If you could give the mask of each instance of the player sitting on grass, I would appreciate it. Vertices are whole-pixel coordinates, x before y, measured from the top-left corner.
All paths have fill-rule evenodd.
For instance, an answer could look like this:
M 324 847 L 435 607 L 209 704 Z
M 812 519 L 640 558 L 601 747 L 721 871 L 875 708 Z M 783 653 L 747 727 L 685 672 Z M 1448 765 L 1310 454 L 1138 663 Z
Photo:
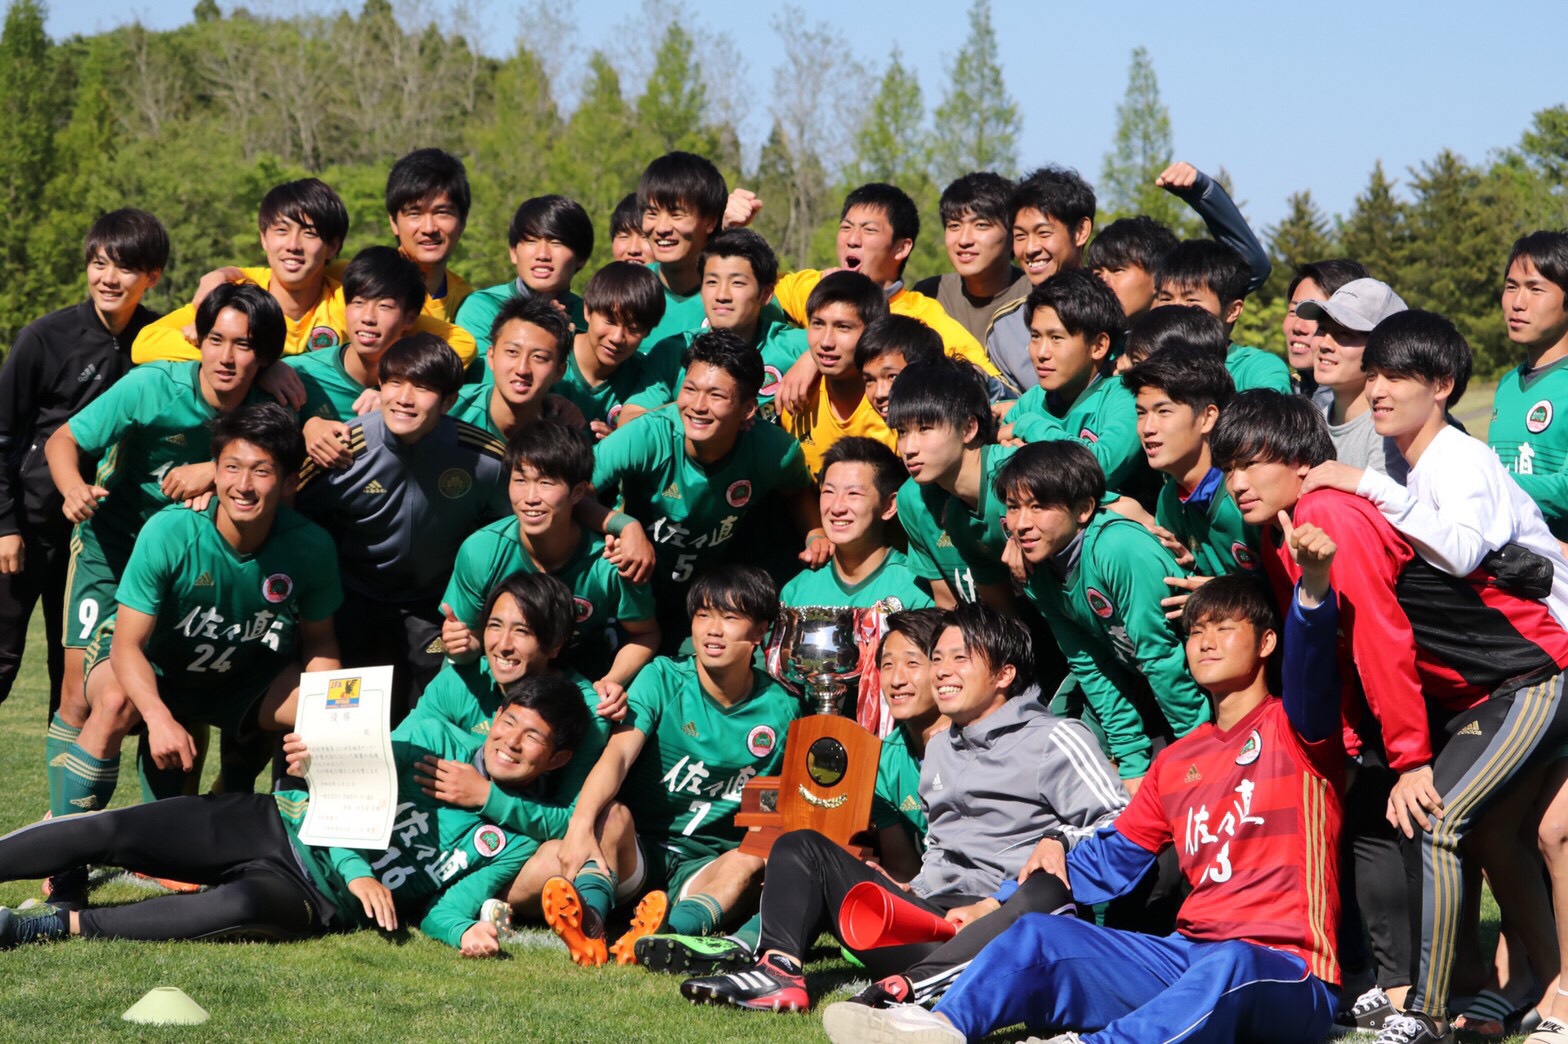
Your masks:
M 423 332 L 400 340 L 379 361 L 381 409 L 348 422 L 347 467 L 326 469 L 311 460 L 301 471 L 298 508 L 334 535 L 346 594 L 337 632 L 346 665 L 395 664 L 393 716 L 398 721 L 442 664 L 440 600 L 461 542 L 484 524 L 510 514 L 502 444 L 481 430 L 445 416 L 464 379 L 462 363 L 444 341 Z
M 428 797 L 414 776 L 430 757 L 474 763 L 496 784 L 526 796 L 550 770 L 568 762 L 586 724 L 587 712 L 575 687 L 560 677 L 522 678 L 503 701 L 487 736 L 464 734 L 431 717 L 406 720 L 392 735 L 400 805 L 391 846 L 382 851 L 316 847 L 297 839 L 310 796 L 301 791 L 185 797 L 37 824 L 0 838 L 0 878 L 10 880 L 54 873 L 64 866 L 98 863 L 201 883 L 206 890 L 102 908 L 74 910 L 53 908 L 26 918 L 0 907 L 0 948 L 73 936 L 141 940 L 252 939 L 285 941 L 361 926 L 396 931 L 403 920 L 470 957 L 494 956 L 500 951 L 496 925 L 479 917 L 485 901 L 506 885 L 540 844 L 535 837 L 506 831 L 478 815 Z M 300 736 L 288 736 L 290 772 L 303 775 L 310 754 Z
M 586 422 L 572 403 L 551 393 L 564 374 L 574 341 L 569 321 L 555 306 L 536 297 L 515 297 L 501 306 L 492 329 L 492 342 L 486 354 L 488 370 L 482 383 L 462 385 L 449 412 L 453 418 L 485 431 L 503 443 L 517 433 L 545 419 L 553 419 L 580 429 Z
M 1160 752 L 1136 797 L 1113 823 L 1046 868 L 1080 905 L 1107 902 L 1136 887 L 1162 851 L 1173 846 L 1191 891 L 1182 905 L 1176 933 L 1161 937 L 1111 929 L 1069 917 L 1026 915 L 982 950 L 931 1012 L 910 1003 L 884 1010 L 843 1002 L 824 1011 L 824 1027 L 833 1042 L 906 1040 L 958 1044 L 1019 1023 L 1054 1033 L 1050 1044 L 1101 1044 L 1173 1040 L 1318 1042 L 1332 1026 L 1340 975 L 1336 950 L 1338 849 L 1343 769 L 1338 686 L 1334 673 L 1335 608 L 1327 577 L 1335 543 L 1315 527 L 1303 526 L 1286 538 L 1305 572 L 1287 621 L 1283 700 L 1269 694 L 1268 661 L 1278 644 L 1278 620 L 1268 594 L 1251 578 L 1223 577 L 1196 591 L 1184 611 L 1190 667 L 1213 700 L 1215 720 Z
M 537 297 L 561 311 L 579 333 L 585 328 L 582 299 L 570 291 L 571 283 L 593 253 L 594 233 L 591 220 L 581 204 L 562 195 L 547 195 L 526 199 L 513 214 L 508 230 L 509 257 L 516 270 L 515 279 L 471 293 L 458 309 L 456 323 L 472 335 L 482 353 L 489 349 L 494 321 L 502 305 L 516 297 Z M 482 379 L 485 371 L 482 367 L 476 376 Z
M 546 422 L 517 434 L 507 446 L 507 465 L 512 515 L 488 525 L 462 542 L 443 601 L 442 641 L 447 655 L 453 662 L 472 662 L 482 650 L 477 631 L 485 619 L 481 609 L 498 583 L 519 570 L 556 576 L 570 588 L 569 641 L 558 653 L 575 669 L 595 680 L 593 685 L 607 697 L 619 696 L 638 671 L 655 656 L 660 637 L 649 586 L 624 579 L 603 555 L 605 540 L 573 519 L 574 508 L 591 490 L 593 454 L 582 439 L 558 424 Z
M 865 396 L 878 415 L 886 423 L 893 384 L 898 375 L 912 363 L 940 358 L 944 354 L 940 336 L 921 321 L 907 316 L 888 314 L 875 320 L 866 327 L 855 347 L 855 368 L 860 371 L 865 387 Z
M 648 331 L 658 323 L 665 309 L 665 297 L 656 276 L 646 267 L 628 262 L 611 262 L 593 275 L 584 290 L 585 327 L 576 333 L 564 375 L 556 387 L 557 394 L 568 399 L 582 411 L 595 438 L 603 438 L 618 425 L 622 414 L 645 390 L 649 382 L 648 369 L 649 357 L 639 353 Z
M 631 929 L 610 948 L 620 963 L 634 963 L 637 939 L 663 930 L 682 935 L 705 935 L 754 906 L 764 860 L 738 851 L 744 832 L 733 823 L 745 783 L 776 770 L 789 724 L 801 713 L 798 699 L 753 665 L 753 657 L 777 614 L 777 594 L 767 574 L 752 566 L 729 565 L 699 575 L 686 596 L 695 656 L 679 660 L 660 658 L 641 671 L 628 690 L 629 709 L 582 788 L 561 851 L 561 876 L 544 886 L 544 914 L 580 963 L 603 963 L 607 958 L 603 928 L 613 888 L 607 886 L 603 811 L 615 799 L 631 810 L 651 892 L 640 901 Z
M 1126 804 L 1126 795 L 1085 725 L 1050 715 L 1038 696 L 1030 635 L 1017 619 L 973 602 L 947 612 L 929 657 L 937 710 L 949 720 L 949 730 L 930 738 L 922 765 L 920 797 L 930 823 L 920 870 L 906 886 L 892 882 L 880 868 L 860 861 L 820 833 L 806 829 L 786 833 L 772 846 L 762 900 L 760 959 L 751 968 L 684 981 L 681 993 L 695 1002 L 726 1003 L 757 1010 L 802 1010 L 810 1005 L 802 966 L 812 942 L 825 928 L 880 980 L 859 997 L 863 1005 L 927 999 L 1007 925 L 1027 911 L 1072 912 L 1063 882 L 1039 869 L 1059 867 L 1065 854 L 1113 820 Z M 951 942 L 854 949 L 839 928 L 839 910 L 850 888 L 868 882 L 953 923 L 960 929 Z M 1024 882 L 1000 912 L 992 893 L 1014 879 Z

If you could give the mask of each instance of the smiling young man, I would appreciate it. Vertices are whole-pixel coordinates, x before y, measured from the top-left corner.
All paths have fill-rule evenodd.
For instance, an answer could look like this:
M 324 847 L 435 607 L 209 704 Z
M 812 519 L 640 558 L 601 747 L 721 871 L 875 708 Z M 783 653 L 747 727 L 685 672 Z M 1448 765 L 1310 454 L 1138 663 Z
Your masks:
M 1386 284 L 1367 277 L 1347 283 L 1326 300 L 1303 300 L 1294 306 L 1297 317 L 1317 323 L 1310 342 L 1315 352 L 1313 369 L 1317 388 L 1328 390 L 1330 396 L 1324 406 L 1337 460 L 1353 468 L 1366 468 L 1402 479 L 1406 467 L 1393 443 L 1376 432 L 1366 393 L 1368 379 L 1361 363 L 1369 335 L 1385 318 L 1406 311 L 1406 303 Z
M 550 393 L 565 373 L 574 343 L 569 320 L 557 307 L 537 297 L 516 297 L 503 304 L 495 316 L 490 347 L 486 352 L 487 372 L 483 383 L 463 385 L 449 411 L 453 418 L 479 428 L 503 443 L 519 432 L 569 406 Z
M 510 514 L 503 445 L 485 431 L 446 415 L 463 382 L 463 365 L 449 346 L 431 334 L 417 333 L 394 344 L 379 361 L 381 409 L 349 422 L 348 465 L 323 469 L 313 460 L 302 469 L 297 507 L 333 534 L 338 546 L 346 600 L 337 631 L 346 665 L 394 664 L 394 720 L 400 720 L 442 663 L 440 599 L 462 541 L 485 524 Z
M 624 197 L 617 205 L 610 216 L 609 228 L 613 260 L 645 266 L 652 260 L 651 249 L 642 227 L 642 211 L 638 204 L 637 193 L 633 192 Z
M 458 157 L 436 148 L 422 148 L 400 157 L 388 174 L 384 197 L 390 229 L 403 255 L 420 267 L 428 294 L 423 313 L 448 324 L 454 323 L 458 310 L 474 288 L 447 267 L 464 231 L 471 203 L 470 189 L 464 165 Z
M 675 404 L 651 412 L 617 429 L 597 446 L 593 483 L 601 497 L 618 491 L 627 514 L 642 521 L 655 546 L 657 565 L 653 583 L 666 650 L 681 642 L 686 589 L 696 573 L 731 556 L 730 540 L 754 506 L 775 490 L 787 499 L 795 526 L 807 544 L 799 559 L 810 565 L 822 565 L 832 551 L 821 526 L 814 486 L 797 441 L 774 424 L 755 424 L 756 394 L 764 377 L 762 359 L 732 331 L 716 330 L 697 336 L 682 358 L 685 375 Z
M 893 385 L 898 375 L 912 363 L 940 359 L 945 354 L 940 336 L 919 320 L 906 316 L 888 314 L 869 324 L 855 346 L 855 368 L 860 371 L 865 387 L 865 395 L 874 410 L 885 422 L 888 415 Z
M 637 205 L 641 213 L 642 230 L 651 254 L 649 267 L 658 277 L 667 299 L 662 319 L 645 335 L 644 350 L 649 350 L 667 337 L 702 327 L 705 306 L 699 292 L 702 282 L 701 257 L 710 237 L 721 229 L 729 193 L 724 177 L 713 163 L 699 155 L 675 150 L 651 161 L 642 173 L 637 188 Z
M 516 271 L 515 279 L 470 293 L 457 311 L 456 324 L 471 333 L 482 353 L 489 348 L 495 318 L 502 305 L 512 298 L 538 296 L 562 310 L 579 334 L 586 328 L 582 299 L 570 291 L 571 283 L 593 253 L 594 233 L 591 220 L 581 204 L 562 195 L 547 195 L 526 199 L 515 212 L 508 229 L 509 257 Z
M 112 386 L 131 368 L 131 343 L 158 316 L 141 305 L 144 294 L 158 283 L 169 256 L 168 232 L 152 214 L 129 208 L 106 213 L 92 224 L 83 243 L 88 299 L 35 320 L 18 332 L 0 371 L 0 546 L 0 703 L 9 695 L 21 663 L 34 606 L 42 604 L 50 686 L 49 715 L 57 712 L 65 679 L 62 636 L 71 533 L 41 448 L 58 428 Z M 79 674 L 70 687 L 80 689 Z
M 616 428 L 621 415 L 651 382 L 648 373 L 649 358 L 638 351 L 648 331 L 658 324 L 665 310 L 665 296 L 656 276 L 644 266 L 615 260 L 595 273 L 584 289 L 585 327 L 575 335 L 564 374 L 554 391 L 581 409 L 595 438 L 600 440 Z
M 680 991 L 693 1002 L 724 1003 L 756 1010 L 797 1011 L 810 1006 L 802 965 L 817 934 L 829 930 L 879 981 L 857 999 L 864 1006 L 932 997 L 1009 924 L 1027 912 L 1071 913 L 1063 884 L 1041 868 L 1058 865 L 1072 848 L 1112 821 L 1126 804 L 1126 795 L 1083 724 L 1052 716 L 1038 697 L 1030 635 L 1018 620 L 977 602 L 946 613 L 929 655 L 937 710 L 949 721 L 949 729 L 930 737 L 922 764 L 920 794 L 930 822 L 920 869 L 907 885 L 895 884 L 880 868 L 860 861 L 818 832 L 803 829 L 784 834 L 772 847 L 763 897 L 759 959 L 753 966 L 725 974 L 687 979 Z M 870 883 L 962 928 L 951 942 L 853 949 L 840 933 L 838 911 L 850 889 Z M 1004 906 L 992 897 L 1006 882 L 1024 882 Z
M 1014 266 L 1011 241 L 1009 201 L 1015 186 L 1011 180 L 990 171 L 966 173 L 945 187 L 939 202 L 945 249 L 954 271 L 920 281 L 913 290 L 937 301 L 948 315 L 965 327 L 978 342 L 984 344 L 997 313 L 1027 295 L 1032 285 L 1021 270 Z
M 1154 273 L 1155 306 L 1184 305 L 1200 307 L 1219 318 L 1229 337 L 1245 306 L 1245 299 L 1254 284 L 1254 272 L 1240 251 L 1225 243 L 1207 239 L 1185 240 L 1161 259 Z M 1289 368 L 1282 359 L 1268 352 L 1230 343 L 1226 363 L 1238 391 L 1266 388 L 1286 393 L 1292 392 Z

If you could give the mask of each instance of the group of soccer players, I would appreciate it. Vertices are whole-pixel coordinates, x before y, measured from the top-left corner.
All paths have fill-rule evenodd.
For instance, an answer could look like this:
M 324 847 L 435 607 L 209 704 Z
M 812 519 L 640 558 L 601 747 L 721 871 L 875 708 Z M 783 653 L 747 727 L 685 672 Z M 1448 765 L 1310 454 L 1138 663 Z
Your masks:
M 630 964 L 681 974 L 686 998 L 777 1011 L 810 1008 L 804 966 L 826 931 L 877 980 L 823 1014 L 833 1040 L 965 1040 L 1022 1022 L 1057 1041 L 1322 1040 L 1338 1023 L 1402 1044 L 1529 1032 L 1532 1044 L 1568 1043 L 1568 703 L 1568 425 L 1554 415 L 1568 354 L 1568 233 L 1532 232 L 1502 261 L 1502 310 L 1523 362 L 1500 383 L 1485 444 L 1453 416 L 1471 374 L 1471 349 L 1447 319 L 1414 309 L 1352 258 L 1303 265 L 1290 286 L 1286 360 L 1230 339 L 1270 262 L 1223 188 L 1182 162 L 1156 182 L 1192 206 L 1213 237 L 1183 241 L 1148 216 L 1097 226 L 1094 190 L 1070 169 L 965 174 L 941 194 L 948 272 L 905 283 L 921 215 L 897 186 L 867 183 L 845 197 L 834 270 L 786 272 L 751 222 L 767 203 L 688 152 L 657 157 L 609 220 L 613 259 L 583 279 L 596 237 L 591 215 L 564 194 L 522 201 L 507 233 L 516 279 L 477 291 L 448 267 L 471 206 L 462 161 L 428 148 L 398 160 L 385 185 L 391 243 L 340 258 L 350 219 L 337 193 L 313 177 L 275 186 L 257 209 L 264 265 L 207 272 L 189 305 L 159 318 L 140 303 L 169 263 L 168 235 L 152 214 L 120 209 L 94 221 L 83 244 L 89 297 L 22 330 L 0 370 L 0 700 L 14 682 L 35 607 L 49 639 L 48 817 L 0 840 L 0 879 L 44 878 L 47 903 L 0 914 L 0 948 L 62 937 L 283 939 L 407 920 L 472 957 L 498 953 L 510 918 L 542 918 L 579 965 Z M 845 711 L 883 740 L 865 860 L 810 830 L 783 835 L 765 858 L 741 849 L 735 818 L 747 782 L 776 773 L 805 695 L 784 681 L 780 605 L 853 608 L 862 669 Z M 392 664 L 398 816 L 386 850 L 325 849 L 299 841 L 311 750 L 294 728 L 302 672 Z M 846 935 L 838 911 L 867 887 L 951 927 L 889 946 Z M 93 906 L 94 867 L 141 872 L 174 891 L 136 904 Z M 107 812 L 133 735 L 143 801 Z M 1480 952 L 1481 880 L 1497 899 L 1504 928 L 1494 954 Z M 206 758 L 218 759 L 214 792 L 196 795 Z

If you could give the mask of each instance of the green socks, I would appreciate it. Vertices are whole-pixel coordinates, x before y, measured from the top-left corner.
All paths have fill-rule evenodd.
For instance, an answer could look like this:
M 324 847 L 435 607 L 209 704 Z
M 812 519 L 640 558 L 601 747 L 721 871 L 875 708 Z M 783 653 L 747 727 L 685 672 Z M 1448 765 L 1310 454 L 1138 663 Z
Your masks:
M 117 753 L 109 759 L 98 759 L 87 753 L 73 741 L 63 753 L 64 761 L 58 793 L 51 795 L 51 814 L 58 816 L 103 809 L 108 805 L 114 793 L 119 774 L 120 758 Z
M 669 913 L 666 931 L 673 934 L 692 935 L 708 935 L 714 931 L 722 919 L 724 912 L 717 900 L 707 894 L 693 894 L 676 902 Z
M 62 809 L 63 802 L 62 791 L 67 751 L 75 742 L 81 730 L 67 723 L 56 713 L 51 720 L 46 733 L 46 773 L 51 813 L 57 815 L 76 810 L 71 808 Z
M 602 922 L 607 920 L 615 902 L 616 879 L 613 873 L 603 869 L 595 862 L 589 861 L 577 874 L 572 883 L 585 907 L 595 912 Z
M 760 912 L 750 919 L 743 925 L 727 936 L 727 938 L 743 946 L 751 952 L 755 952 L 760 940 Z

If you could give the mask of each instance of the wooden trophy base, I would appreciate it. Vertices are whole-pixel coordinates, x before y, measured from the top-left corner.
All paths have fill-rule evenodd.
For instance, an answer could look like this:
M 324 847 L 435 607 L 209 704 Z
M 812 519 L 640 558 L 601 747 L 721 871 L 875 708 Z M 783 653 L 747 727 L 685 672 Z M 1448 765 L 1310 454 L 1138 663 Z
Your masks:
M 776 838 L 791 830 L 810 829 L 822 834 L 862 860 L 872 851 L 862 843 L 868 829 L 882 741 L 851 719 L 837 715 L 819 714 L 797 719 L 788 729 L 781 775 L 754 779 L 744 787 L 735 823 L 748 831 L 740 846 L 742 852 L 766 858 Z

